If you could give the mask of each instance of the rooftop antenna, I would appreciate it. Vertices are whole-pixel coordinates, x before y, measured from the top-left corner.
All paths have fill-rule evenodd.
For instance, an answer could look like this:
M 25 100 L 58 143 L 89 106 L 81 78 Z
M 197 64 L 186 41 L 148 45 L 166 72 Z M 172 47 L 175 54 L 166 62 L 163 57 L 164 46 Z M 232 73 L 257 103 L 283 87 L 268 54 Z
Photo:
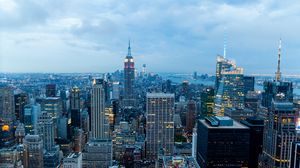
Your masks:
M 280 81 L 281 79 L 280 65 L 281 59 L 281 39 L 280 37 L 278 52 L 278 59 L 277 68 L 277 72 L 275 73 L 276 77 L 276 81 Z
M 226 37 L 227 39 L 226 28 L 225 26 L 224 28 L 224 42 L 223 40 L 224 45 L 224 49 L 223 54 L 224 58 L 226 58 L 226 44 L 227 46 L 226 42 L 227 43 L 226 39 L 227 41 Z

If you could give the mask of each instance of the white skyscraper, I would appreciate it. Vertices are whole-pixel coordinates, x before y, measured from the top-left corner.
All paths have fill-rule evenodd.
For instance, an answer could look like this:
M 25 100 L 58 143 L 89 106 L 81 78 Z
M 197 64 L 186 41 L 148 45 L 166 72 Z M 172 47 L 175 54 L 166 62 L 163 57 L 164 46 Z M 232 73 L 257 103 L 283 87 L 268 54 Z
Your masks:
M 105 115 L 105 94 L 103 84 L 104 80 L 103 79 L 99 80 L 94 79 L 92 88 L 91 97 L 91 138 L 96 139 L 107 139 L 109 134 L 108 129 L 109 129 L 108 122 Z

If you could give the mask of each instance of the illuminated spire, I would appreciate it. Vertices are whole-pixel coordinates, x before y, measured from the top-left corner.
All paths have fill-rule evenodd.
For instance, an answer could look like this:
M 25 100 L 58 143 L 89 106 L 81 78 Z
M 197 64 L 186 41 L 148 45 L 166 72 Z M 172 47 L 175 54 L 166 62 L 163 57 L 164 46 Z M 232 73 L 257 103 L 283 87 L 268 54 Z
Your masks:
M 127 56 L 130 57 L 131 57 L 131 52 L 130 41 L 129 39 L 128 52 Z
M 280 81 L 281 79 L 280 64 L 281 59 L 280 61 L 281 57 L 281 38 L 279 42 L 278 57 L 277 72 L 275 73 L 276 75 L 276 81 Z

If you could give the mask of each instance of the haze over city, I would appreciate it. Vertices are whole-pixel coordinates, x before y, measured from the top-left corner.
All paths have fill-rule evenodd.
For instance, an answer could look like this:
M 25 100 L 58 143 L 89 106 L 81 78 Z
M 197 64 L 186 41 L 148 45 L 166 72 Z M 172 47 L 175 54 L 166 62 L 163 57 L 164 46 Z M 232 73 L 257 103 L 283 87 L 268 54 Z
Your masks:
M 80 0 L 76 1 L 54 1 L 22 0 L 18 1 L 10 0 L 0 0 L 0 72 L 111 72 L 122 68 L 124 57 L 127 53 L 128 40 L 131 39 L 132 53 L 135 59 L 137 69 L 141 70 L 142 64 L 147 64 L 148 71 L 157 72 L 191 72 L 195 71 L 211 74 L 215 73 L 215 62 L 218 54 L 223 54 L 224 36 L 226 33 L 227 57 L 236 60 L 245 70 L 246 74 L 260 73 L 273 74 L 276 67 L 278 42 L 282 37 L 282 74 L 295 74 L 300 73 L 298 60 L 299 56 L 299 31 L 300 27 L 299 12 L 300 4 L 295 0 L 287 1 L 253 0 L 241 1 L 237 0 L 203 1 L 190 0 L 182 1 L 173 1 L 169 0 L 163 1 L 136 1 L 132 0 L 124 1 L 111 0 L 89 1 Z

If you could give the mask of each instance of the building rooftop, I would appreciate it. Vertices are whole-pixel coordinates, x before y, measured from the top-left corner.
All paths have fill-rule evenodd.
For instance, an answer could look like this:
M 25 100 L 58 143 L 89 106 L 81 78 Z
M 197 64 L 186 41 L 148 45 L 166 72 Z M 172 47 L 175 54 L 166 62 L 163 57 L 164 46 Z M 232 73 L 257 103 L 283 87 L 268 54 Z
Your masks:
M 71 153 L 66 157 L 69 158 L 78 158 L 81 154 L 81 152 L 73 152 L 75 153 Z
M 222 117 L 219 116 L 215 117 L 206 117 L 205 120 L 199 120 L 203 125 L 210 129 L 250 129 L 246 126 L 245 126 L 238 122 L 234 120 L 229 117 L 226 116 Z
M 168 93 L 147 93 L 147 98 L 173 98 L 174 96 L 174 94 Z
M 165 156 L 164 155 L 163 160 L 164 167 L 168 167 L 185 168 L 200 168 L 200 166 L 199 165 L 195 159 L 196 158 L 191 157 L 179 156 Z

